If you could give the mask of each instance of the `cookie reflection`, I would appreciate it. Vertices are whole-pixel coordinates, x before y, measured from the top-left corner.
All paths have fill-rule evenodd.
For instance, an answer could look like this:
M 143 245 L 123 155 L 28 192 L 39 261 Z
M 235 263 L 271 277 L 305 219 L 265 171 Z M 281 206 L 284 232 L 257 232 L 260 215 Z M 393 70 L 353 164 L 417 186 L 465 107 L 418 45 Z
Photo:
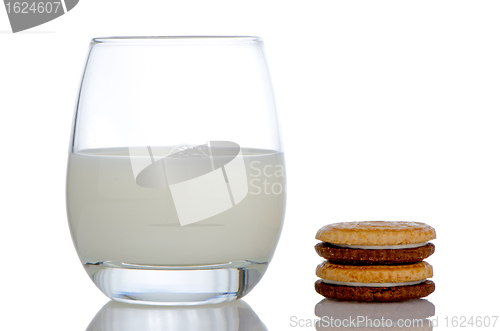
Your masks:
M 429 331 L 433 329 L 432 322 L 429 318 L 435 315 L 435 306 L 430 302 L 424 299 L 415 299 L 403 302 L 381 303 L 364 303 L 340 301 L 328 299 L 324 299 L 317 304 L 315 308 L 315 314 L 318 318 L 316 325 L 317 331 L 337 330 L 338 331 L 345 330 L 360 331 L 364 329 L 368 330 L 387 331 L 410 330 L 417 331 Z
M 88 326 L 87 331 L 139 331 L 174 330 L 205 331 L 267 331 L 265 326 L 247 303 L 241 300 L 237 300 L 229 303 L 204 306 L 180 307 L 149 306 L 126 304 L 113 301 L 108 302 L 97 314 Z

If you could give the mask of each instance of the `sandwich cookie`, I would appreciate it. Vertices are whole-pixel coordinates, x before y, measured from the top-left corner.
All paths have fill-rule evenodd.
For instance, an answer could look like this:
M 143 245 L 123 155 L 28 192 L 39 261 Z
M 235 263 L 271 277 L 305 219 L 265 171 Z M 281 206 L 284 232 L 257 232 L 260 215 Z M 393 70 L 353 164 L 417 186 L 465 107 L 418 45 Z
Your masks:
M 369 302 L 393 302 L 425 297 L 434 291 L 435 287 L 434 283 L 426 279 L 433 276 L 432 266 L 426 262 L 420 262 L 412 264 L 394 265 L 367 265 L 365 266 L 336 264 L 326 261 L 317 266 L 316 275 L 321 279 L 315 282 L 315 288 L 318 293 L 328 298 L 348 301 Z
M 316 239 L 321 240 L 315 247 L 316 252 L 322 257 L 334 263 L 351 264 L 392 264 L 413 263 L 421 261 L 434 253 L 436 247 L 428 241 L 436 238 L 436 230 L 427 224 L 416 222 L 402 222 L 368 221 L 366 222 L 348 222 L 336 223 L 324 226 L 316 233 Z

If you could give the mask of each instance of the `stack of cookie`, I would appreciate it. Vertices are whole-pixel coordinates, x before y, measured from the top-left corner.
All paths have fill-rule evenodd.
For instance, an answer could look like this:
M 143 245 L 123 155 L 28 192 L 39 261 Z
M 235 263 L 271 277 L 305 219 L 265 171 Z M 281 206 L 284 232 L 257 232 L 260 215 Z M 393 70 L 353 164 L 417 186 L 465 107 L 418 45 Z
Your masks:
M 317 253 L 326 260 L 317 267 L 316 275 L 322 279 L 315 282 L 315 288 L 318 293 L 326 297 L 340 300 L 364 302 L 392 302 L 424 297 L 433 292 L 436 284 L 427 279 L 433 276 L 432 266 L 423 260 L 434 253 L 435 246 L 427 241 L 437 238 L 435 229 L 425 223 L 411 222 L 400 222 L 370 221 L 368 222 L 350 222 L 336 223 L 324 226 L 317 232 L 316 239 L 321 240 L 315 247 Z

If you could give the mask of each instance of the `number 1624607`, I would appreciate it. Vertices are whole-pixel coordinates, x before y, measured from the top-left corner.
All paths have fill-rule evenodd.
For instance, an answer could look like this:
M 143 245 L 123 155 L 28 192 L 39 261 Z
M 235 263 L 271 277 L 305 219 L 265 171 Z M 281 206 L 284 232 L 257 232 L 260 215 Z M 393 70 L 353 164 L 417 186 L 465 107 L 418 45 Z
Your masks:
M 5 4 L 8 14 L 14 13 L 17 14 L 52 13 L 58 13 L 59 11 L 63 11 L 60 1 L 42 1 L 38 2 L 34 2 L 30 3 L 26 2 L 6 2 Z
M 471 317 L 465 316 L 448 316 L 444 317 L 445 327 L 450 327 L 448 326 L 455 327 L 495 327 L 497 323 L 498 316 L 469 316 Z

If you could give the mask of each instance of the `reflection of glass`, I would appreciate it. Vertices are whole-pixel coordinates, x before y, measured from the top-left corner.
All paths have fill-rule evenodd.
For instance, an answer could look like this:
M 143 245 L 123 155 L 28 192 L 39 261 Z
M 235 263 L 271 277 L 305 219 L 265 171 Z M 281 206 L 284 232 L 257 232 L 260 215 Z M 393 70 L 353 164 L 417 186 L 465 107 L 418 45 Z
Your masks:
M 274 101 L 261 41 L 258 37 L 132 37 L 128 38 L 97 38 L 92 41 L 79 95 L 69 160 L 67 183 L 67 209 L 72 238 L 81 261 L 92 280 L 108 297 L 121 301 L 160 304 L 184 304 L 217 303 L 233 300 L 247 294 L 262 277 L 271 259 L 278 241 L 284 216 L 286 193 L 284 159 Z
M 88 326 L 87 331 L 134 331 L 141 330 L 145 331 L 176 330 L 203 331 L 267 331 L 266 327 L 260 320 L 256 314 L 248 304 L 242 300 L 232 302 L 207 306 L 179 307 L 167 307 L 155 306 L 133 305 L 112 301 L 108 302 L 97 314 Z
M 371 330 L 389 331 L 408 330 L 430 331 L 433 329 L 432 322 L 429 318 L 435 315 L 435 308 L 432 303 L 424 299 L 414 299 L 409 301 L 380 303 L 372 302 L 361 303 L 355 302 L 348 302 L 325 299 L 316 304 L 315 313 L 319 320 L 317 321 L 316 328 L 319 331 L 336 330 L 362 330 L 359 328 L 365 328 Z

